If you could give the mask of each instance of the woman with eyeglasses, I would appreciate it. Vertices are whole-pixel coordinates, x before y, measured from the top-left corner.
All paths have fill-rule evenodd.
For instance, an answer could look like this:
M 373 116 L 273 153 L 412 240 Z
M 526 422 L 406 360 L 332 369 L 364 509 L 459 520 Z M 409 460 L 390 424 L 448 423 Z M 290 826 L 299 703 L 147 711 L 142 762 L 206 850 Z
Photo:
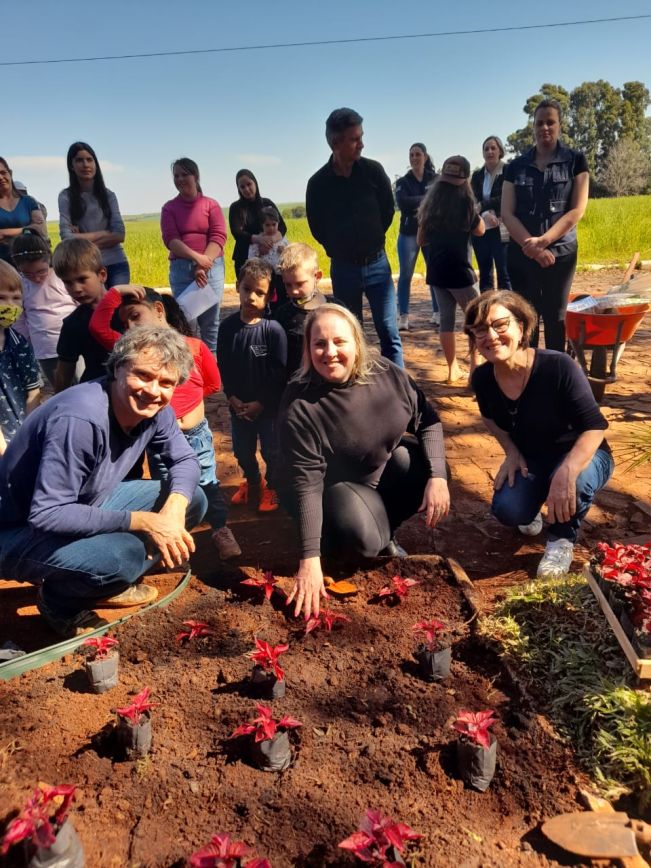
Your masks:
M 537 314 L 528 302 L 514 291 L 488 291 L 469 304 L 465 313 L 465 330 L 471 344 L 487 361 L 476 368 L 470 380 L 484 423 L 506 454 L 495 478 L 492 512 L 502 524 L 517 528 L 526 536 L 536 536 L 543 530 L 541 507 L 546 505 L 548 527 L 545 552 L 537 570 L 538 577 L 560 577 L 569 571 L 580 526 L 598 491 L 605 486 L 614 469 L 614 462 L 604 434 L 608 424 L 595 401 L 586 377 L 577 364 L 563 352 L 530 348 L 530 339 L 537 322 Z

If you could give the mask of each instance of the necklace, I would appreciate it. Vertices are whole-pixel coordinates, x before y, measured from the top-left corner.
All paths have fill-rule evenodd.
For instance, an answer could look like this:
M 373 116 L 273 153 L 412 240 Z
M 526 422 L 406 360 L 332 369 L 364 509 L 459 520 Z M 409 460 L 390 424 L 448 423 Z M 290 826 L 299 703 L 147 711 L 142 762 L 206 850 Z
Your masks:
M 498 390 L 505 408 L 509 417 L 511 430 L 515 428 L 520 407 L 520 403 L 526 387 L 531 370 L 533 366 L 529 361 L 529 352 L 525 349 L 525 362 L 518 387 L 518 397 L 514 399 L 509 398 L 502 389 L 496 376 L 495 378 Z

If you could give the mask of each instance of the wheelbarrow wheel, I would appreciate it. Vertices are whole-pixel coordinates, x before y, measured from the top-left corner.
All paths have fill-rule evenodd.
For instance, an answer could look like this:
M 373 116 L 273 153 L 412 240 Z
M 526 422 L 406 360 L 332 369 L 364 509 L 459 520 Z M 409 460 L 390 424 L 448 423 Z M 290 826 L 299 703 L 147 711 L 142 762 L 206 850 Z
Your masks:
M 590 376 L 590 383 L 594 398 L 599 404 L 604 397 L 607 373 L 607 351 L 606 347 L 595 347 L 592 351 L 589 376 Z

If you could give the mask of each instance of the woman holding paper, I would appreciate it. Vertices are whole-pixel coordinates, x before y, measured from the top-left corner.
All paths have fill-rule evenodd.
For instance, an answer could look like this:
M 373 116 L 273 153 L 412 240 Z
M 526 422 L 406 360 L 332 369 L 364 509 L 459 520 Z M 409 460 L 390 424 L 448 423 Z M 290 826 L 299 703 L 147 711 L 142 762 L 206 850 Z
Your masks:
M 214 354 L 216 350 L 220 311 L 224 288 L 224 270 L 223 251 L 227 236 L 225 220 L 219 203 L 215 200 L 204 196 L 200 184 L 199 170 L 195 161 L 184 157 L 175 161 L 172 166 L 174 182 L 179 194 L 163 206 L 161 214 L 161 229 L 163 241 L 170 252 L 170 264 L 169 279 L 173 296 L 178 297 L 194 280 L 199 288 L 209 287 L 214 294 L 214 303 L 198 316 L 197 321 L 201 337 Z

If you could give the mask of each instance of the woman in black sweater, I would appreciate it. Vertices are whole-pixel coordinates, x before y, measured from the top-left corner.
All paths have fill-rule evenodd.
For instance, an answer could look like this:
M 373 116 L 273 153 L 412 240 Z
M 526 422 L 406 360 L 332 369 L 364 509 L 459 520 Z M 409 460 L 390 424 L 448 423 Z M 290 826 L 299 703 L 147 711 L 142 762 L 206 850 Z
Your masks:
M 465 329 L 471 342 L 487 361 L 475 369 L 471 382 L 484 423 L 504 450 L 505 459 L 495 477 L 492 512 L 503 525 L 516 527 L 527 536 L 539 535 L 543 526 L 541 507 L 546 504 L 548 526 L 545 552 L 538 568 L 538 576 L 558 578 L 568 572 L 581 522 L 588 511 L 597 492 L 606 484 L 613 471 L 613 459 L 603 434 L 608 424 L 596 404 L 586 377 L 577 364 L 565 353 L 530 348 L 529 342 L 537 321 L 536 311 L 518 294 L 507 290 L 481 294 L 466 309 Z
M 322 545 L 329 551 L 355 552 L 364 556 L 401 554 L 392 537 L 400 524 L 414 513 L 423 511 L 427 526 L 433 526 L 448 513 L 449 505 L 442 427 L 436 411 L 427 403 L 425 396 L 405 372 L 367 347 L 358 319 L 340 305 L 329 304 L 312 311 L 306 320 L 303 362 L 298 375 L 286 389 L 279 415 L 280 468 L 277 483 L 282 501 L 297 522 L 301 554 L 296 584 L 288 600 L 295 600 L 295 615 L 303 609 L 306 618 L 319 611 L 320 596 L 326 596 L 320 558 Z
M 480 292 L 494 289 L 493 267 L 495 267 L 498 289 L 512 289 L 506 266 L 506 250 L 508 243 L 508 234 L 500 219 L 500 209 L 503 179 L 504 157 L 505 153 L 503 143 L 498 136 L 490 136 L 484 140 L 482 147 L 484 166 L 473 173 L 471 179 L 471 185 L 477 204 L 477 210 L 484 220 L 486 231 L 482 237 L 473 237 L 472 242 L 480 273 Z
M 286 235 L 287 227 L 277 207 L 273 201 L 260 195 L 257 179 L 249 169 L 240 169 L 236 175 L 236 184 L 240 198 L 232 203 L 229 209 L 229 224 L 231 233 L 235 240 L 233 258 L 236 276 L 238 276 L 242 264 L 247 260 L 249 247 L 252 242 L 258 244 L 262 254 L 269 252 L 275 240 L 273 236 L 266 236 L 262 234 L 262 226 L 261 209 L 265 207 L 273 207 L 279 214 L 279 232 L 282 237 Z

